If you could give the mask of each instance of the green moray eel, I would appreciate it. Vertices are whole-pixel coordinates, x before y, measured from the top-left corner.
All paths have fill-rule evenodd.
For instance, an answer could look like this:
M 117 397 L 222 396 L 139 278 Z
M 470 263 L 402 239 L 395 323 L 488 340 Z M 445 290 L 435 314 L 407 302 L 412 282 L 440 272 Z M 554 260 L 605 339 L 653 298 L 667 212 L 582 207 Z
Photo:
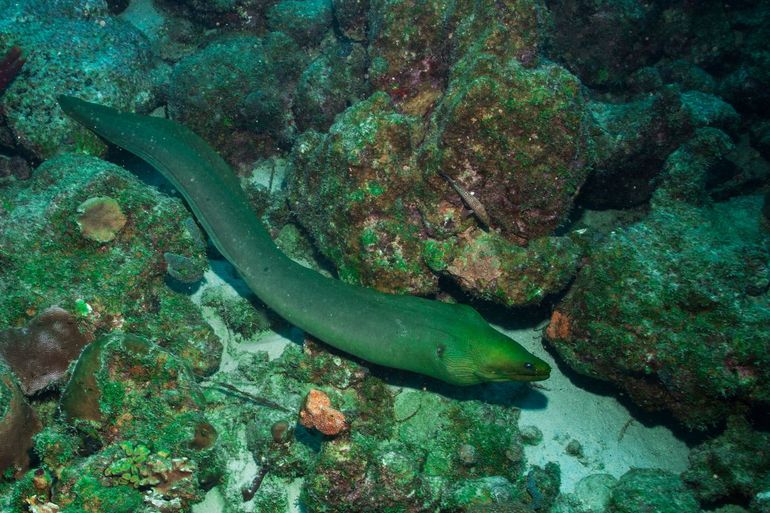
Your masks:
M 292 261 L 277 248 L 249 204 L 235 174 L 224 160 L 202 139 L 185 127 L 170 120 L 121 112 L 64 95 L 58 100 L 65 113 L 106 140 L 133 153 L 153 166 L 179 190 L 218 250 L 235 267 L 252 291 L 273 310 L 293 324 L 332 346 L 374 364 L 411 371 L 458 385 L 470 385 L 484 382 L 544 380 L 551 374 L 549 365 L 528 352 L 518 343 L 495 330 L 472 307 L 409 296 L 388 294 L 325 277 Z

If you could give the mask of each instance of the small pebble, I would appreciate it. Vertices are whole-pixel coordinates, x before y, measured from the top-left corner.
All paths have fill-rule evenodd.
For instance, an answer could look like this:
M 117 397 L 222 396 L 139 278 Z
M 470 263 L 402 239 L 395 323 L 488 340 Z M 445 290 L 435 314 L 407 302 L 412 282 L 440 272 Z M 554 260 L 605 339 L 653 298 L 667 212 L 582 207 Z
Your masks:
M 565 452 L 569 455 L 578 458 L 584 457 L 583 448 L 580 442 L 572 438 L 568 443 L 565 448 Z
M 271 427 L 271 435 L 275 443 L 280 443 L 282 444 L 287 442 L 291 439 L 292 433 L 289 423 L 285 421 L 276 421 Z
M 342 413 L 331 406 L 331 402 L 327 394 L 319 390 L 311 389 L 307 395 L 299 414 L 299 423 L 309 429 L 315 429 L 328 436 L 334 436 L 348 429 L 347 421 Z
M 543 440 L 543 434 L 541 430 L 537 427 L 533 425 L 528 425 L 520 427 L 520 434 L 522 442 L 527 445 L 535 446 L 540 444 Z
M 518 463 L 523 461 L 523 449 L 521 445 L 515 444 L 511 444 L 505 451 L 505 455 L 508 460 L 512 463 Z

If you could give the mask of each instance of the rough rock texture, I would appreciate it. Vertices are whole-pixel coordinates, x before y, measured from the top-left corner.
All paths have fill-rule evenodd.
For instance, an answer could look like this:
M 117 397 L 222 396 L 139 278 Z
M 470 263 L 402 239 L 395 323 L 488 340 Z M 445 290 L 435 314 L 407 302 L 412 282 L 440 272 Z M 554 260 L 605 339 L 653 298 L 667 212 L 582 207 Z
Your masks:
M 286 33 L 301 46 L 312 46 L 320 43 L 327 31 L 331 30 L 332 24 L 332 0 L 280 0 L 269 8 L 267 12 L 267 28 L 272 31 Z
M 91 343 L 81 356 L 61 397 L 60 408 L 64 420 L 93 440 L 98 440 L 102 449 L 94 455 L 67 467 L 57 485 L 56 494 L 60 501 L 88 501 L 82 486 L 99 489 L 102 495 L 112 486 L 125 487 L 140 496 L 153 497 L 161 504 L 177 502 L 180 507 L 187 507 L 203 498 L 202 485 L 221 471 L 213 449 L 217 433 L 204 416 L 204 397 L 188 366 L 181 360 L 148 340 L 129 334 L 112 334 Z
M 580 202 L 590 208 L 627 208 L 648 202 L 655 188 L 654 177 L 660 173 L 663 164 L 670 153 L 689 138 L 692 133 L 692 127 L 681 99 L 676 89 L 669 89 L 656 94 L 625 103 L 616 104 L 600 102 L 590 102 L 593 124 L 592 132 L 596 147 L 595 159 L 592 163 L 592 172 L 581 193 Z
M 15 376 L 4 362 L 0 359 L 0 441 L 0 472 L 7 475 L 21 476 L 29 466 L 28 450 L 33 446 L 32 437 L 40 428 L 40 424 L 35 414 L 27 402 L 18 385 Z
M 130 24 L 110 16 L 104 1 L 79 2 L 72 0 L 53 2 L 45 0 L 31 0 L 23 2 L 1 1 L 0 5 L 3 15 L 0 21 L 0 46 L 9 40 L 20 46 L 26 55 L 25 72 L 16 79 L 0 98 L 0 105 L 5 113 L 7 124 L 15 138 L 15 143 L 36 158 L 43 159 L 56 154 L 63 142 L 71 142 L 77 147 L 103 147 L 94 136 L 64 117 L 56 101 L 56 95 L 65 93 L 127 110 L 145 110 L 154 105 L 156 92 L 152 80 L 155 66 L 148 43 L 142 34 Z
M 451 276 L 461 288 L 473 295 L 508 306 L 536 304 L 546 295 L 563 289 L 574 276 L 581 256 L 580 246 L 567 237 L 544 237 L 536 239 L 525 247 L 510 243 L 497 233 L 472 230 L 445 241 L 430 239 L 425 240 L 423 257 L 432 270 Z
M 166 264 L 163 254 L 168 252 L 188 257 L 200 270 L 207 266 L 203 245 L 184 225 L 191 216 L 178 200 L 171 199 L 148 187 L 126 170 L 89 156 L 69 154 L 48 161 L 35 170 L 34 178 L 0 190 L 0 263 L 0 326 L 23 326 L 37 313 L 55 305 L 75 314 L 84 333 L 99 334 L 122 328 L 151 336 L 156 333 L 164 346 L 186 359 L 197 373 L 210 373 L 218 366 L 221 346 L 186 296 L 173 291 L 165 284 Z M 78 206 L 93 196 L 110 196 L 120 203 L 127 219 L 126 224 L 112 241 L 101 243 L 83 238 L 77 223 Z
M 272 2 L 264 0 L 158 0 L 157 4 L 170 13 L 182 19 L 190 18 L 199 23 L 209 28 L 215 28 L 225 26 L 237 31 L 241 29 L 256 30 L 264 27 L 264 13 L 266 9 Z
M 468 64 L 490 72 L 476 81 L 471 73 L 461 75 L 437 110 L 433 121 L 427 129 L 417 117 L 400 113 L 385 94 L 377 93 L 340 114 L 326 136 L 309 131 L 293 148 L 290 194 L 294 211 L 343 279 L 390 291 L 407 291 L 424 294 L 436 291 L 438 277 L 428 269 L 456 277 L 470 293 L 509 304 L 530 304 L 564 287 L 574 271 L 578 252 L 568 241 L 546 239 L 535 241 L 525 251 L 515 245 L 550 233 L 564 217 L 585 174 L 578 156 L 583 147 L 581 101 L 573 80 L 558 67 L 527 69 L 511 60 L 506 68 L 499 67 L 490 55 L 480 64 Z M 483 236 L 476 227 L 481 222 L 469 216 L 462 194 L 481 200 L 502 236 Z M 505 91 L 511 94 L 508 112 L 498 107 L 495 99 Z M 474 263 L 474 269 L 468 269 L 469 256 L 481 252 L 492 261 Z M 545 89 L 560 91 L 553 102 L 540 96 Z M 452 174 L 462 193 L 438 172 Z M 560 143 L 537 142 L 540 131 L 544 141 L 552 136 Z M 520 163 L 507 160 L 509 153 L 519 155 Z M 518 125 L 503 121 L 512 117 L 520 120 Z M 517 259 L 512 264 L 507 258 L 513 253 Z
M 556 499 L 554 506 L 551 510 L 551 513 L 602 513 L 606 510 L 612 495 L 612 491 L 618 481 L 616 478 L 608 474 L 591 474 L 582 479 L 576 484 L 573 492 L 568 494 L 564 493 L 560 494 Z
M 768 11 L 761 3 L 749 2 L 728 4 L 709 2 L 656 3 L 627 0 L 621 2 L 548 0 L 553 26 L 548 51 L 552 57 L 573 72 L 588 86 L 595 126 L 592 131 L 597 156 L 591 162 L 592 173 L 581 192 L 580 203 L 591 208 L 626 208 L 648 202 L 658 182 L 655 178 L 669 154 L 692 135 L 694 129 L 708 126 L 722 129 L 738 140 L 751 124 L 763 122 L 767 115 L 768 67 L 761 63 L 767 63 Z M 730 182 L 714 192 L 719 199 L 748 190 L 767 180 L 767 166 L 752 156 L 753 149 L 742 143 L 716 179 Z
M 593 123 L 592 132 L 596 153 L 591 164 L 592 172 L 581 191 L 579 202 L 590 208 L 628 208 L 648 202 L 660 181 L 658 177 L 668 157 L 699 130 L 705 128 L 719 128 L 735 138 L 741 118 L 732 106 L 715 95 L 698 91 L 679 92 L 678 86 L 659 88 L 649 95 L 623 103 L 590 102 Z M 708 184 L 716 198 L 723 199 L 767 179 L 770 172 L 767 165 L 748 144 L 748 137 L 743 136 L 745 143 L 724 158 L 718 169 L 712 169 Z
M 226 157 L 237 164 L 250 163 L 259 155 L 265 156 L 274 152 L 276 144 L 285 144 L 293 138 L 294 128 L 289 95 L 305 64 L 305 58 L 293 40 L 283 33 L 273 32 L 263 38 L 244 35 L 227 37 L 216 40 L 197 53 L 184 58 L 176 64 L 170 77 L 169 98 L 169 112 L 171 117 L 202 135 Z
M 535 303 L 565 287 L 574 273 L 579 251 L 568 240 L 535 240 L 550 235 L 565 220 L 588 169 L 587 113 L 578 80 L 554 63 L 537 66 L 543 26 L 542 7 L 538 2 L 525 1 L 464 3 L 455 1 L 417 2 L 387 1 L 369 5 L 369 79 L 374 87 L 383 91 L 355 104 L 338 116 L 326 135 L 308 131 L 294 146 L 291 156 L 290 199 L 293 212 L 344 280 L 395 292 L 436 293 L 440 275 L 454 277 L 470 294 L 511 305 Z M 469 269 L 470 259 L 482 252 L 483 261 Z M 524 251 L 516 249 L 530 241 L 534 243 Z M 479 228 L 491 230 L 487 238 Z
M 358 422 L 353 421 L 350 438 L 341 438 L 325 443 L 304 491 L 306 502 L 314 511 L 323 512 L 387 511 L 394 510 L 412 512 L 438 507 L 449 510 L 472 511 L 476 508 L 500 504 L 526 504 L 529 500 L 518 477 L 523 462 L 513 411 L 474 401 L 459 405 L 433 394 L 414 391 L 405 391 L 394 398 L 379 420 L 360 414 Z M 492 476 L 497 476 L 497 482 L 486 482 Z
M 419 139 L 421 126 L 418 119 L 396 112 L 385 94 L 379 93 L 358 103 L 340 115 L 325 137 L 312 131 L 297 142 L 291 157 L 295 167 L 290 185 L 292 205 L 321 250 L 336 266 L 340 277 L 346 281 L 359 282 L 384 290 L 408 290 L 425 293 L 435 290 L 437 278 L 428 272 L 420 257 L 422 227 L 419 218 L 419 194 L 423 191 L 422 176 L 413 165 L 412 156 Z
M 490 54 L 470 53 L 453 67 L 451 80 L 444 96 L 436 110 L 421 160 L 429 171 L 446 174 L 484 206 L 492 228 L 499 229 L 503 236 L 513 241 L 523 242 L 550 234 L 563 222 L 586 175 L 585 109 L 579 82 L 562 68 L 551 64 L 532 69 L 524 67 L 515 60 L 503 61 Z
M 542 6 L 539 2 L 530 0 L 515 0 L 496 2 L 489 0 L 471 3 L 451 0 L 431 0 L 416 2 L 400 0 L 377 0 L 371 2 L 368 19 L 369 31 L 370 78 L 374 86 L 389 93 L 407 112 L 425 114 L 439 97 L 446 83 L 446 74 L 451 65 L 471 49 L 492 53 L 504 59 L 513 58 L 530 64 L 536 60 L 543 26 Z
M 299 131 L 310 128 L 319 131 L 327 131 L 334 120 L 335 116 L 353 104 L 369 95 L 370 86 L 365 77 L 368 61 L 365 48 L 361 44 L 349 43 L 341 43 L 328 47 L 306 67 L 298 81 L 296 92 L 293 99 L 292 107 Z
M 728 413 L 766 400 L 770 391 L 769 357 L 765 349 L 770 339 L 770 295 L 770 244 L 760 225 L 761 197 L 740 197 L 724 203 L 710 203 L 705 190 L 707 172 L 714 159 L 729 145 L 714 131 L 702 133 L 670 158 L 662 185 L 653 199 L 653 210 L 644 221 L 612 232 L 603 240 L 591 240 L 586 261 L 570 291 L 555 310 L 546 337 L 570 366 L 579 372 L 618 384 L 635 402 L 650 410 L 668 410 L 690 427 L 702 427 L 723 421 Z
M 156 450 L 169 450 L 193 445 L 199 425 L 205 423 L 203 415 L 203 396 L 190 371 L 183 361 L 148 340 L 133 335 L 110 334 L 90 344 L 79 359 L 61 396 L 60 407 L 64 418 L 97 437 L 104 445 L 121 440 L 151 440 Z
M 682 476 L 683 480 L 693 489 L 697 498 L 704 503 L 715 503 L 727 499 L 734 501 L 739 498 L 747 503 L 761 492 L 766 492 L 770 486 L 770 455 L 767 450 L 770 445 L 770 433 L 756 430 L 742 417 L 730 417 L 726 431 L 719 436 L 696 447 L 691 451 L 689 468 Z
M 334 13 L 335 20 L 342 34 L 352 41 L 359 42 L 365 42 L 367 35 L 367 14 L 369 10 L 369 0 L 332 0 L 332 4 Z
M 657 469 L 632 469 L 622 476 L 613 489 L 606 513 L 636 513 L 648 511 L 658 513 L 697 513 L 701 511 L 693 494 L 675 474 Z
M 548 0 L 548 4 L 553 22 L 553 29 L 550 33 L 550 52 L 589 86 L 599 88 L 622 84 L 626 76 L 638 67 L 653 61 L 657 49 L 661 42 L 649 36 L 656 9 L 654 3 L 635 0 L 614 1 L 610 0 Z
M 91 337 L 79 331 L 76 318 L 64 309 L 54 306 L 45 310 L 38 315 L 24 328 L 11 328 L 0 331 L 0 356 L 8 363 L 19 380 L 22 391 L 27 395 L 31 395 L 59 382 L 66 372 L 71 362 L 77 358 L 84 346 L 91 341 Z

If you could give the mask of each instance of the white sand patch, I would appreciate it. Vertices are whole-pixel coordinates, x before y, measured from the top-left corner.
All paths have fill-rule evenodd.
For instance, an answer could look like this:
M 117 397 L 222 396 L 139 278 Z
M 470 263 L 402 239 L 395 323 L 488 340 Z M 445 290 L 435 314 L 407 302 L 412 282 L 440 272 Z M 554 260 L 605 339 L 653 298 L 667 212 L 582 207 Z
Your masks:
M 631 468 L 658 468 L 679 473 L 687 468 L 688 446 L 664 426 L 646 426 L 632 417 L 631 413 L 615 397 L 598 395 L 578 387 L 560 372 L 553 359 L 541 345 L 541 331 L 530 329 L 506 332 L 529 350 L 552 365 L 553 371 L 550 379 L 540 383 L 548 389 L 531 393 L 518 402 L 522 410 L 519 426 L 535 425 L 543 432 L 544 441 L 536 446 L 525 446 L 525 452 L 528 463 L 542 466 L 551 461 L 559 463 L 561 469 L 562 491 L 571 493 L 577 481 L 592 473 L 606 473 L 619 477 Z M 565 447 L 573 438 L 581 444 L 584 456 L 580 458 L 566 454 Z M 548 400 L 544 405 L 542 395 Z
M 302 488 L 304 482 L 304 478 L 299 478 L 292 481 L 287 488 L 287 494 L 289 506 L 289 509 L 287 513 L 304 513 L 305 509 L 300 504 L 299 499 Z

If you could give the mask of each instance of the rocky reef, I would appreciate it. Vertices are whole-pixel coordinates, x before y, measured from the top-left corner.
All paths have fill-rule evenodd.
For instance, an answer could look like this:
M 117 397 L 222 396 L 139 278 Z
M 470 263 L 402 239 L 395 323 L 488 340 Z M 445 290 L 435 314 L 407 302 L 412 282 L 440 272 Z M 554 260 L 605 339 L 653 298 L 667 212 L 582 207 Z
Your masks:
M 159 338 L 165 346 L 186 357 L 197 373 L 208 374 L 217 369 L 221 345 L 187 296 L 168 287 L 167 278 L 184 273 L 188 278 L 200 280 L 206 263 L 200 231 L 180 202 L 147 187 L 133 175 L 122 168 L 85 155 L 67 154 L 47 161 L 36 169 L 33 178 L 2 189 L 3 215 L 0 219 L 0 260 L 3 264 L 0 274 L 0 318 L 5 326 L 23 327 L 39 312 L 57 306 L 73 315 L 81 331 L 91 337 L 117 329 Z M 112 197 L 125 219 L 118 230 L 109 210 L 102 210 L 85 221 L 83 205 L 94 198 Z M 88 229 L 114 229 L 109 241 L 94 240 Z
M 0 0 L 0 511 L 41 513 L 210 511 L 284 513 L 299 504 L 308 512 L 585 513 L 677 512 L 764 513 L 770 510 L 767 409 L 770 404 L 770 52 L 770 9 L 762 2 L 498 0 L 182 0 Z M 171 118 L 199 133 L 229 162 L 279 247 L 297 261 L 340 280 L 385 291 L 473 304 L 507 327 L 537 325 L 559 368 L 577 385 L 620 396 L 643 423 L 663 422 L 675 429 L 693 430 L 689 465 L 612 471 L 594 463 L 576 439 L 545 440 L 537 427 L 518 428 L 521 410 L 562 391 L 493 383 L 464 389 L 361 362 L 298 333 L 254 298 L 211 245 L 170 183 L 66 118 L 56 102 L 61 93 L 131 111 Z M 525 452 L 557 444 L 586 471 L 583 479 L 565 479 L 557 462 L 533 464 Z M 273 343 L 271 329 L 290 338 Z

